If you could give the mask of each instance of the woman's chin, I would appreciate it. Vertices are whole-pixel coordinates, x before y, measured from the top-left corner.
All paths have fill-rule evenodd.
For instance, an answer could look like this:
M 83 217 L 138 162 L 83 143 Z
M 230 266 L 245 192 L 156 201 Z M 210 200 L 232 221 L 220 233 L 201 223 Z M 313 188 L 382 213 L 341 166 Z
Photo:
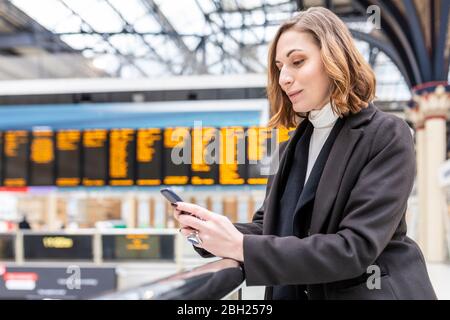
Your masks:
M 305 113 L 309 112 L 311 108 L 307 107 L 308 106 L 298 104 L 294 104 L 293 107 L 294 111 L 297 113 Z

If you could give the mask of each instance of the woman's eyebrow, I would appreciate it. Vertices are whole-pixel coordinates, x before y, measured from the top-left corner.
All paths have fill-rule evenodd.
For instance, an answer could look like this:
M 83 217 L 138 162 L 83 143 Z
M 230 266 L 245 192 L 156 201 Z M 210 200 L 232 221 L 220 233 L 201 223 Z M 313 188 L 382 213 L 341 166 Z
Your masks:
M 286 57 L 289 57 L 293 52 L 300 51 L 305 51 L 302 49 L 291 49 L 286 55 Z M 281 61 L 275 60 L 275 63 L 279 63 Z

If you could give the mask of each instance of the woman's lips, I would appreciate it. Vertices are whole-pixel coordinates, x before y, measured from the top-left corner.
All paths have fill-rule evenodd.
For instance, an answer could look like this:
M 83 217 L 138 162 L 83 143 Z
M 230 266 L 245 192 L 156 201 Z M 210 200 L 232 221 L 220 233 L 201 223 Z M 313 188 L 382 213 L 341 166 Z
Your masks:
M 290 98 L 291 102 L 295 102 L 293 101 L 298 98 L 303 91 L 304 90 L 300 90 L 298 91 L 293 93 L 289 95 L 289 100 Z

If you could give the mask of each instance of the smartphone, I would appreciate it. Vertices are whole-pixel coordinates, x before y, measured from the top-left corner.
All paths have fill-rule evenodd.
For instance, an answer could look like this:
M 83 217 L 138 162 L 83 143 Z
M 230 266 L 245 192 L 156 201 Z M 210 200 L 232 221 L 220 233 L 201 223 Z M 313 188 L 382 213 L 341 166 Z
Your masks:
M 161 194 L 171 203 L 175 203 L 179 201 L 183 201 L 175 192 L 170 189 L 166 188 L 164 188 L 160 190 Z M 187 239 L 190 243 L 194 245 L 198 245 L 202 241 L 198 238 L 197 234 L 192 234 L 187 237 Z M 182 211 L 179 213 L 184 214 L 191 214 L 186 212 Z
M 182 198 L 179 196 L 172 190 L 168 188 L 164 188 L 160 190 L 161 193 L 170 203 L 183 202 Z M 192 216 L 196 217 L 195 215 L 188 212 L 182 211 L 181 210 L 180 214 L 188 214 Z
M 179 202 L 183 202 L 183 201 L 175 192 L 168 188 L 164 188 L 160 190 L 161 193 L 169 202 L 174 203 Z
M 169 202 L 173 204 L 177 202 L 181 202 L 183 201 L 181 197 L 177 195 L 174 191 L 168 188 L 164 188 L 160 190 L 161 193 Z M 182 211 L 179 213 L 184 214 L 189 214 L 189 213 Z

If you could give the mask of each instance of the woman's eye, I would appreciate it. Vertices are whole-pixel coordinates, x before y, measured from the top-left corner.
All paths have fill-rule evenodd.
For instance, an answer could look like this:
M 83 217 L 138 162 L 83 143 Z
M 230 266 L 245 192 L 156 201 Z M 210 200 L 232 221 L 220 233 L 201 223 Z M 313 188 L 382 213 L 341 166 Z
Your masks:
M 300 65 L 304 60 L 296 60 L 298 61 L 294 61 L 293 64 L 296 66 Z

